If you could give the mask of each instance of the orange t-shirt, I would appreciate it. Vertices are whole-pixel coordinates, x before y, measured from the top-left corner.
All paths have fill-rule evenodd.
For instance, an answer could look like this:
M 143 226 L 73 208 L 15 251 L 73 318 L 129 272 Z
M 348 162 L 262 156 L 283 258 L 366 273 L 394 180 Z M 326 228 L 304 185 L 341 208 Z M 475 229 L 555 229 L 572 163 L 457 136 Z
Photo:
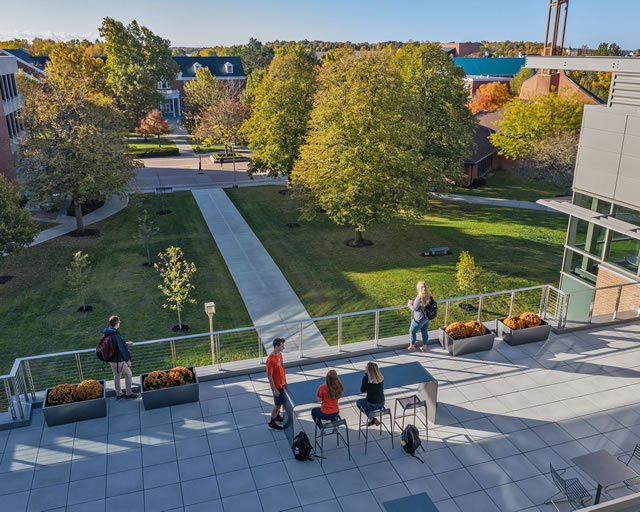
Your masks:
M 277 389 L 281 389 L 286 385 L 286 381 L 283 357 L 281 353 L 276 356 L 273 353 L 268 356 L 266 363 L 267 373 L 272 373 L 273 382 Z
M 322 400 L 321 408 L 321 412 L 325 414 L 334 414 L 339 412 L 338 400 L 330 398 L 328 391 L 325 384 L 323 384 L 318 388 L 317 397 Z

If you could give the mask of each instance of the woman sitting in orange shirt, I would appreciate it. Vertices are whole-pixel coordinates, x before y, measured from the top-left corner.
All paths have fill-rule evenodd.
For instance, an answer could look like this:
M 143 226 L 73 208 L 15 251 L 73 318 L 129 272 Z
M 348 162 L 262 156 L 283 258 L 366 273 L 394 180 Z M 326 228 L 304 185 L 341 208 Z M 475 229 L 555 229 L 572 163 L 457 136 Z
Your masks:
M 344 390 L 343 386 L 335 370 L 329 370 L 326 376 L 326 382 L 319 387 L 317 392 L 317 396 L 321 401 L 321 407 L 314 408 L 311 412 L 312 417 L 318 426 L 321 426 L 321 420 L 334 421 L 338 416 L 339 412 L 338 401 Z

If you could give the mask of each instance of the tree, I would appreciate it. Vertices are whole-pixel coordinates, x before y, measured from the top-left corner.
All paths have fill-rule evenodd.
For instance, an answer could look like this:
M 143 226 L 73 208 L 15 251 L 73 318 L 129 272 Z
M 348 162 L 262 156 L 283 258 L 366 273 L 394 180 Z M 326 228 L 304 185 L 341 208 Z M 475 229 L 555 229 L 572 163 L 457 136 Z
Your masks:
M 275 51 L 271 48 L 264 45 L 259 41 L 254 38 L 250 38 L 248 43 L 242 47 L 239 53 L 234 55 L 239 55 L 243 64 L 244 71 L 247 76 L 255 70 L 267 68 L 274 57 Z M 226 53 L 226 55 L 233 55 L 235 54 Z
M 523 83 L 534 75 L 534 71 L 530 68 L 522 67 L 518 73 L 512 78 L 509 85 L 511 94 L 515 96 L 519 95 L 520 89 Z
M 27 75 L 22 69 L 19 69 L 18 73 L 15 74 L 16 83 L 17 85 L 19 94 L 21 94 L 25 97 L 30 96 L 36 89 L 40 88 L 40 84 L 37 80 L 32 77 Z
M 249 173 L 265 172 L 271 176 L 283 175 L 289 176 L 298 157 L 300 147 L 304 140 L 311 111 L 313 95 L 316 85 L 316 66 L 314 52 L 301 44 L 283 46 L 277 51 L 266 72 L 253 91 L 252 114 L 243 127 L 242 131 L 251 145 L 257 147 L 249 166 Z
M 71 50 L 61 42 L 52 52 L 43 86 L 25 98 L 24 118 L 27 134 L 25 141 L 18 148 L 18 164 L 27 189 L 36 199 L 49 199 L 56 194 L 73 198 L 78 233 L 84 230 L 81 206 L 86 200 L 121 192 L 132 177 L 137 162 L 133 159 L 123 138 L 126 131 L 123 118 L 115 109 L 111 99 L 102 93 L 102 81 L 99 64 L 80 49 Z
M 373 223 L 386 221 L 400 211 L 419 212 L 424 208 L 428 191 L 425 168 L 426 161 L 420 153 L 424 143 L 421 139 L 421 131 L 413 118 L 411 110 L 416 108 L 390 52 L 377 52 L 357 57 L 350 49 L 335 52 L 335 58 L 325 61 L 321 69 L 307 136 L 291 177 L 295 190 L 306 200 L 302 217 L 311 218 L 322 208 L 336 224 L 350 226 L 355 229 L 355 240 L 351 245 L 362 246 L 365 242 L 361 234 Z
M 88 255 L 79 250 L 78 252 L 74 253 L 73 258 L 67 269 L 67 274 L 68 282 L 71 288 L 79 293 L 81 298 L 81 308 L 78 310 L 82 312 L 90 311 L 91 307 L 86 305 L 86 295 L 91 269 Z
M 135 133 L 143 134 L 146 141 L 148 135 L 153 135 L 157 136 L 158 144 L 160 148 L 161 136 L 171 132 L 171 128 L 168 123 L 163 117 L 161 112 L 158 110 L 153 110 L 141 121 L 139 126 L 135 128 Z
M 28 246 L 32 243 L 37 233 L 37 228 L 29 213 L 19 206 L 19 196 L 11 183 L 0 174 L 0 255 L 7 254 Z
M 205 67 L 196 68 L 196 79 L 187 82 L 184 87 L 185 97 L 183 108 L 185 116 L 183 123 L 187 129 L 193 132 L 195 131 L 201 115 L 218 102 L 223 95 L 223 85 L 214 77 L 209 69 Z
M 183 251 L 177 247 L 171 246 L 164 252 L 158 254 L 161 263 L 154 263 L 154 267 L 160 274 L 162 278 L 162 283 L 157 286 L 165 296 L 165 302 L 162 307 L 177 311 L 178 317 L 178 330 L 183 330 L 183 326 L 181 320 L 181 312 L 185 304 L 192 303 L 196 303 L 196 300 L 190 297 L 194 285 L 190 283 L 191 278 L 197 270 L 195 264 L 186 262 L 183 258 Z
M 462 290 L 465 295 L 469 295 L 469 292 L 473 293 L 477 287 L 477 281 L 482 271 L 482 268 L 476 264 L 475 259 L 466 251 L 462 251 L 460 254 L 458 263 L 456 263 L 456 278 L 458 287 Z
M 603 101 L 606 101 L 608 96 L 611 78 L 611 73 L 607 72 L 571 71 L 566 74 L 573 80 Z M 604 42 L 599 44 L 598 48 L 594 52 L 594 56 L 622 56 L 625 54 L 616 43 L 608 43 Z
M 487 111 L 491 112 L 496 110 L 503 106 L 511 100 L 511 95 L 506 84 L 494 82 L 493 82 L 480 86 L 477 93 L 472 98 L 470 104 L 471 112 L 475 114 L 480 111 Z
M 118 103 L 125 113 L 132 127 L 136 125 L 146 114 L 158 106 L 163 96 L 157 91 L 157 83 L 162 80 L 172 81 L 178 73 L 178 67 L 172 57 L 169 41 L 156 35 L 149 29 L 140 25 L 134 20 L 127 26 L 106 16 L 99 30 L 101 35 L 105 40 L 106 65 L 108 72 L 107 83 Z
M 149 218 L 146 208 L 138 219 L 138 239 L 145 249 L 147 254 L 147 266 L 152 266 L 152 262 L 150 254 L 150 246 L 155 236 L 159 231 L 159 227 Z

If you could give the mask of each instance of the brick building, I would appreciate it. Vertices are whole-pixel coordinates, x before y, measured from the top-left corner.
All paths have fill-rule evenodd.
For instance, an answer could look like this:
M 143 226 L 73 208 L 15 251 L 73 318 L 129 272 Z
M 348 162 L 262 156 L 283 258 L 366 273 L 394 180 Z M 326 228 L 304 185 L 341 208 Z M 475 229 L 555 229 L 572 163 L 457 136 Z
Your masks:
M 15 168 L 13 164 L 13 156 L 24 128 L 21 117 L 21 110 L 24 105 L 23 95 L 18 94 L 17 85 L 15 79 L 15 74 L 18 70 L 18 65 L 15 57 L 3 55 L 0 59 L 0 119 L 4 117 L 4 122 L 0 120 L 0 172 L 11 181 L 15 181 Z
M 439 46 L 444 50 L 451 54 L 454 57 L 465 57 L 471 54 L 475 53 L 480 52 L 481 44 L 483 43 L 475 42 L 466 42 L 462 43 L 458 42 L 451 42 L 447 43 L 439 43 Z

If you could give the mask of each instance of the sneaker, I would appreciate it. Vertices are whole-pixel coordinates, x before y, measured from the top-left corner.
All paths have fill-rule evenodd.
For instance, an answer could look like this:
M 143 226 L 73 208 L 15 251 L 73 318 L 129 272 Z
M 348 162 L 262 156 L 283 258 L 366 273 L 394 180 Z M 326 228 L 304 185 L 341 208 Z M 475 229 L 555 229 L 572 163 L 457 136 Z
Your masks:
M 139 394 L 135 393 L 130 393 L 132 394 L 126 395 L 127 400 L 128 399 L 135 399 L 139 397 Z
M 427 352 L 427 348 L 426 345 L 422 345 L 420 349 L 423 352 Z
M 409 345 L 408 348 L 409 351 L 411 351 L 415 350 L 415 346 L 413 345 Z
M 279 414 L 274 420 L 275 422 L 282 423 L 284 422 L 284 417 Z
M 268 427 L 273 430 L 279 431 L 284 429 L 283 427 L 279 425 L 272 419 L 268 424 Z
M 123 394 L 119 394 L 121 395 L 116 395 L 116 399 L 119 400 L 124 398 L 126 396 Z
M 370 426 L 376 425 L 377 421 L 375 418 L 371 418 L 368 422 L 367 425 Z

